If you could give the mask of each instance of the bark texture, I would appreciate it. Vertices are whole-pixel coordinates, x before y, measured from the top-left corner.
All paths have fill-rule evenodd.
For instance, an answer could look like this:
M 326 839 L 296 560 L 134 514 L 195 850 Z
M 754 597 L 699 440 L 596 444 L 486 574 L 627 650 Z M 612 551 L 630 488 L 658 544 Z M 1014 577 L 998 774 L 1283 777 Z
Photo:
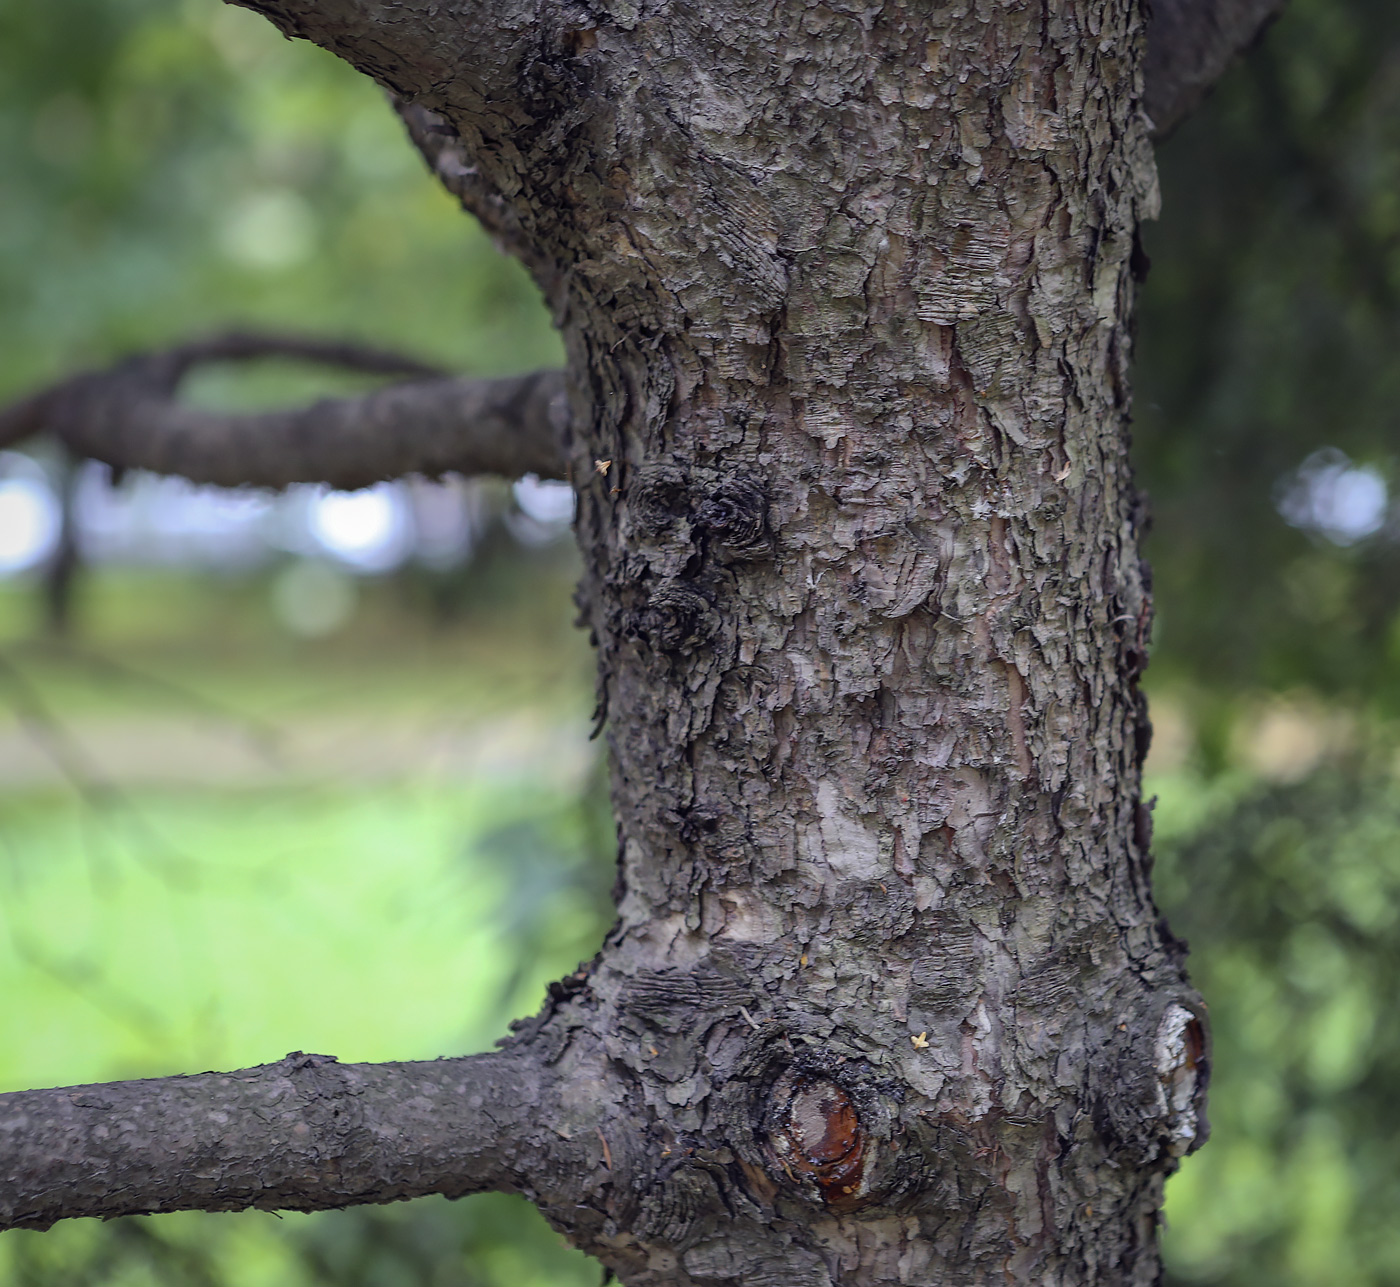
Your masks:
M 1151 612 L 1128 459 L 1128 342 L 1138 221 L 1155 213 L 1156 191 L 1142 81 L 1143 21 L 1131 0 L 821 5 L 801 0 L 506 1 L 490 9 L 438 0 L 246 0 L 289 32 L 331 47 L 390 88 L 428 164 L 536 275 L 567 341 L 568 442 L 586 570 L 578 600 L 598 645 L 619 837 L 619 919 L 598 958 L 559 986 L 509 1049 L 547 1069 L 562 1131 L 505 1179 L 631 1287 L 874 1287 L 885 1284 L 1152 1284 L 1159 1279 L 1156 1227 L 1163 1178 L 1204 1135 L 1205 1030 L 1176 945 L 1153 909 L 1140 769 L 1150 731 L 1137 686 Z M 580 1132 L 603 1153 L 579 1166 Z
M 296 1052 L 277 1063 L 235 1072 L 0 1095 L 0 1227 L 42 1229 L 74 1211 L 101 1217 L 180 1210 L 290 1209 L 313 1210 L 437 1193 L 455 1196 L 486 1189 L 514 1188 L 539 1160 L 542 1117 L 554 1107 L 553 1080 L 533 1059 L 517 1054 L 400 1064 L 342 1065 L 330 1057 Z M 557 1154 L 562 1117 L 551 1120 L 549 1156 Z M 575 1167 L 588 1167 L 587 1149 L 575 1157 Z
M 612 1183 L 583 1210 L 547 1212 L 630 1283 L 979 1281 L 1152 1282 L 1157 1273 L 1154 1227 L 1162 1175 L 1200 1131 L 1196 1005 L 1151 905 L 1137 773 L 1147 734 L 1136 687 L 1149 622 L 1127 460 L 1127 326 L 1136 225 L 1156 201 L 1141 100 L 1140 21 L 1130 5 L 962 8 L 617 5 L 570 9 L 510 4 L 478 46 L 469 7 L 395 5 L 412 41 L 363 47 L 353 37 L 367 6 L 259 4 L 287 29 L 338 49 L 415 105 L 464 181 L 458 195 L 526 247 L 568 341 L 585 581 L 580 599 L 598 640 L 622 851 L 620 922 L 583 987 L 542 1022 L 542 1038 L 606 1051 L 626 1110 L 600 1129 L 614 1141 Z
M 47 431 L 74 453 L 121 469 L 140 468 L 218 485 L 281 488 L 297 482 L 318 482 L 349 489 L 414 473 L 437 476 L 447 472 L 563 478 L 562 440 L 567 428 L 562 373 L 549 371 L 498 379 L 452 378 L 405 357 L 356 346 L 285 337 L 233 334 L 164 352 L 131 358 L 111 369 L 78 375 L 0 411 L 0 446 Z M 419 377 L 362 396 L 322 400 L 306 407 L 253 414 L 219 413 L 182 404 L 176 396 L 180 382 L 198 364 L 268 358 L 292 358 L 382 375 Z

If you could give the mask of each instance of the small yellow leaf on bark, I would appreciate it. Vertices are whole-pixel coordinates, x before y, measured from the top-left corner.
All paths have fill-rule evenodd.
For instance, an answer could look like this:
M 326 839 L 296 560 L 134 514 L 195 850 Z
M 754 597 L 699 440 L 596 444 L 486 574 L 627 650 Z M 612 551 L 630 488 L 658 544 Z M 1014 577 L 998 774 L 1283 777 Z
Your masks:
M 926 1031 L 910 1037 L 914 1049 L 925 1049 L 929 1047 Z

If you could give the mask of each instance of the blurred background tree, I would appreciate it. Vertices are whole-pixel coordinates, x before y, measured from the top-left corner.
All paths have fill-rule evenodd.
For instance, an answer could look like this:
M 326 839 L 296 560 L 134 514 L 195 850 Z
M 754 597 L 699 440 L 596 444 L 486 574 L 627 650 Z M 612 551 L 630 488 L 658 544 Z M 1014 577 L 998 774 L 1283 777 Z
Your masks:
M 359 1060 L 457 1053 L 483 1047 L 596 944 L 605 926 L 613 840 L 589 735 L 590 659 L 570 623 L 567 499 L 545 487 L 395 488 L 347 497 L 306 489 L 275 501 L 106 474 L 39 453 L 0 456 L 0 1076 L 4 1089 L 255 1063 L 300 1046 Z M 1400 10 L 1389 0 L 1292 0 L 1286 14 L 1160 152 L 1165 214 L 1145 237 L 1154 266 L 1142 297 L 1137 376 L 1138 464 L 1154 510 L 1158 627 L 1151 671 L 1160 895 L 1215 1016 L 1214 1139 L 1169 1185 L 1167 1252 L 1175 1281 L 1226 1286 L 1400 1283 L 1400 1026 L 1388 1001 L 1400 971 L 1400 519 L 1394 434 L 1400 405 Z M 488 375 L 559 362 L 559 348 L 534 288 L 430 180 L 373 86 L 316 48 L 286 43 L 257 16 L 207 0 L 0 1 L 0 398 L 123 353 L 242 323 L 360 339 Z M 316 1216 L 175 1216 L 0 1235 L 0 1285 L 592 1285 L 598 1275 L 522 1204 L 490 1196 Z M 246 407 L 348 387 L 344 378 L 274 365 L 200 376 L 194 398 Z M 63 552 L 57 501 L 67 488 L 80 576 L 65 638 L 45 637 L 42 584 Z
M 1396 717 L 1400 712 L 1400 512 L 1395 505 L 1400 397 L 1400 9 L 1385 0 L 1293 0 L 1257 49 L 1226 77 L 1202 112 L 1158 150 L 1165 213 L 1146 238 L 1154 266 L 1142 299 L 1136 381 L 1138 468 L 1157 520 L 1147 551 L 1154 566 L 1158 619 L 1149 684 L 1156 735 L 1149 792 L 1157 791 L 1158 899 L 1177 933 L 1191 941 L 1193 976 L 1211 1005 L 1216 1044 L 1211 1143 L 1169 1184 L 1167 1249 L 1174 1279 L 1204 1285 L 1399 1283 L 1400 1034 L 1390 997 L 1400 978 L 1400 827 Z

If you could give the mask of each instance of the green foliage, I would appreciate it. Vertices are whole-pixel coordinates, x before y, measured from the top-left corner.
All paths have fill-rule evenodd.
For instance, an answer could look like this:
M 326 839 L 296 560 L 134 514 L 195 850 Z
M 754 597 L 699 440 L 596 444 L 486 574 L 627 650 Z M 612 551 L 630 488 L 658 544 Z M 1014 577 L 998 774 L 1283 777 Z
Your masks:
M 0 391 L 18 391 L 83 364 L 244 322 L 362 338 L 466 369 L 515 370 L 558 362 L 560 348 L 532 286 L 516 263 L 500 254 L 430 178 L 376 86 L 337 59 L 307 44 L 287 42 L 260 16 L 213 0 L 65 0 L 60 6 L 0 0 L 0 306 L 8 342 L 0 352 Z
M 490 1193 L 454 1203 L 432 1198 L 399 1207 L 366 1208 L 309 1216 L 250 1213 L 209 1215 L 201 1213 L 119 1220 L 105 1226 L 90 1221 L 70 1222 L 45 1233 L 10 1233 L 0 1240 L 0 1279 L 9 1287 L 260 1287 L 273 1282 L 282 1287 L 597 1287 L 601 1273 L 591 1261 L 569 1248 L 522 1199 Z
M 1400 528 L 1392 516 L 1376 533 L 1345 544 L 1287 526 L 1276 508 L 1285 481 L 1311 454 L 1330 447 L 1400 485 L 1394 432 L 1400 391 L 1400 9 L 1387 0 L 1291 0 L 1285 14 L 1193 120 L 1159 151 L 1165 213 L 1146 241 L 1155 264 L 1142 301 L 1137 384 L 1139 470 L 1157 519 L 1148 550 L 1155 572 L 1159 625 L 1149 680 L 1159 744 L 1148 787 L 1158 792 L 1158 901 L 1192 948 L 1192 972 L 1210 1006 L 1215 1043 L 1210 1142 L 1169 1185 L 1166 1250 L 1172 1281 L 1226 1287 L 1325 1287 L 1400 1283 L 1396 1090 L 1400 1083 L 1400 1032 L 1392 1008 L 1400 911 L 1400 789 L 1396 789 L 1394 716 L 1400 706 Z
M 0 1079 L 8 1088 L 245 1065 L 306 1047 L 353 1058 L 429 1057 L 487 1046 L 512 1015 L 534 1010 L 544 984 L 592 953 L 606 920 L 612 837 L 599 834 L 596 787 L 582 793 L 547 765 L 523 763 L 468 785 L 423 773 L 343 786 L 277 778 L 231 791 L 197 786 L 7 792 L 0 806 Z M 532 285 L 432 181 L 376 87 L 327 53 L 283 40 L 261 17 L 211 0 L 0 1 L 0 397 L 132 350 L 244 323 L 361 339 L 487 374 L 558 363 L 561 350 Z M 507 735 L 522 714 L 584 728 L 590 693 L 577 639 L 567 637 L 567 579 L 495 558 L 433 591 L 469 627 L 427 640 L 382 589 L 349 638 L 310 649 L 274 631 L 262 582 L 175 586 L 156 577 L 101 576 L 85 587 L 78 617 L 85 647 L 106 665 L 8 658 L 79 747 L 105 721 L 127 727 L 134 760 L 151 717 L 215 728 L 191 753 L 208 758 L 210 778 L 248 736 L 324 721 L 334 735 L 372 745 L 448 706 L 485 736 Z M 260 1214 L 72 1224 L 43 1235 L 0 1236 L 0 1284 L 121 1287 L 320 1287 L 594 1287 L 599 1273 L 518 1200 L 493 1197 L 286 1219 Z M 204 402 L 280 401 L 322 391 L 324 377 L 275 370 L 247 375 L 205 371 L 189 395 Z M 6 635 L 29 628 L 34 603 L 9 593 L 0 605 Z M 477 630 L 472 604 L 485 594 L 495 626 Z
M 1400 561 L 1395 521 L 1374 536 L 1345 548 L 1285 526 L 1274 508 L 1280 479 L 1321 448 L 1334 447 L 1400 485 L 1395 430 L 1400 394 L 1400 8 L 1390 0 L 1293 0 L 1256 50 L 1226 77 L 1207 104 L 1158 153 L 1164 201 L 1162 220 L 1144 232 L 1153 265 L 1141 303 L 1136 386 L 1138 464 L 1157 522 L 1148 551 L 1155 570 L 1160 624 L 1153 665 L 1157 673 L 1230 692 L 1242 687 L 1306 685 L 1329 694 L 1400 708 L 1394 645 Z
M 1177 931 L 1192 941 L 1195 980 L 1211 1004 L 1215 1076 L 1211 1100 L 1212 1141 L 1172 1183 L 1168 1210 L 1170 1259 L 1178 1279 L 1217 1287 L 1251 1287 L 1255 1284 L 1374 1284 L 1400 1282 L 1400 1228 L 1393 1217 L 1400 1200 L 1400 1106 L 1400 1018 L 1392 996 L 1400 968 L 1400 787 L 1383 759 L 1381 772 L 1364 766 L 1373 756 L 1320 771 L 1299 785 L 1248 788 L 1161 844 L 1157 886 Z M 1174 796 L 1209 789 L 1199 782 L 1173 783 L 1162 810 L 1168 821 L 1182 812 Z

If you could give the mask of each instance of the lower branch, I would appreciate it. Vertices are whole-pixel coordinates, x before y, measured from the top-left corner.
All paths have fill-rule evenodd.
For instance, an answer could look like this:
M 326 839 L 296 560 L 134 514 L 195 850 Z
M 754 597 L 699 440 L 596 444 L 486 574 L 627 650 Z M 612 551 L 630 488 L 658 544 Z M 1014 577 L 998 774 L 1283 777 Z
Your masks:
M 544 1072 L 525 1047 L 507 1052 L 429 1062 L 342 1065 L 327 1056 L 291 1054 L 280 1062 L 241 1071 L 0 1094 L 0 1228 L 44 1229 L 67 1217 L 105 1217 L 184 1210 L 289 1209 L 306 1211 L 440 1194 L 452 1197 L 490 1189 L 518 1189 L 538 1117 L 551 1093 Z
M 554 370 L 498 379 L 450 378 L 408 359 L 370 349 L 290 338 L 231 335 L 165 352 L 130 359 L 109 370 L 81 374 L 0 411 L 0 446 L 47 430 L 74 452 L 120 469 L 139 468 L 219 485 L 280 488 L 296 482 L 321 482 L 346 490 L 413 473 L 435 476 L 450 472 L 563 478 L 562 439 L 566 417 L 562 374 Z M 182 404 L 175 398 L 181 380 L 195 364 L 274 356 L 289 357 L 382 374 L 420 377 L 357 397 L 323 400 L 303 408 L 246 414 L 219 413 Z

